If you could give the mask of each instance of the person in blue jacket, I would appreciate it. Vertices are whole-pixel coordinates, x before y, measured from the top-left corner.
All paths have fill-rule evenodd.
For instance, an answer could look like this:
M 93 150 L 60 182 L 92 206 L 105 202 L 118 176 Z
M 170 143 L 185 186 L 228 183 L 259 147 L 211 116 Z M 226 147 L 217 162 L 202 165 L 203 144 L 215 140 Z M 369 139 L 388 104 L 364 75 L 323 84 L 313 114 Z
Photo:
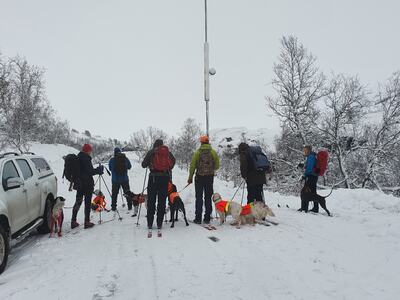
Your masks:
M 132 200 L 130 188 L 128 172 L 132 167 L 131 163 L 127 157 L 122 153 L 121 149 L 117 147 L 114 150 L 114 157 L 111 158 L 109 162 L 109 167 L 112 174 L 112 200 L 111 207 L 112 211 L 116 211 L 117 207 L 117 201 L 119 192 L 121 187 L 122 187 L 124 194 L 129 196 L 127 198 L 128 210 L 132 210 Z
M 303 153 L 306 158 L 306 160 L 304 168 L 304 173 L 303 177 L 305 181 L 305 186 L 307 186 L 310 188 L 311 192 L 316 194 L 317 185 L 318 179 L 318 175 L 319 174 L 315 173 L 315 169 L 317 162 L 316 153 L 312 151 L 312 147 L 309 145 L 305 146 L 304 145 Z M 314 206 L 312 210 L 310 211 L 314 212 L 318 212 L 319 208 L 319 206 L 318 202 L 314 202 Z

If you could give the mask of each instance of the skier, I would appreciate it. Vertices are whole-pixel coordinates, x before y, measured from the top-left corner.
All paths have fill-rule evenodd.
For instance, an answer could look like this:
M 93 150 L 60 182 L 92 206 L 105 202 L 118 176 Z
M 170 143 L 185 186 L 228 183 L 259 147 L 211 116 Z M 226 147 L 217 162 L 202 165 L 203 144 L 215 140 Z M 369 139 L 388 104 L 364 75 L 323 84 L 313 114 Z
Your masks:
M 90 144 L 84 144 L 81 151 L 78 155 L 80 172 L 79 170 L 79 178 L 78 183 L 76 187 L 77 190 L 76 199 L 72 212 L 71 227 L 72 229 L 78 227 L 79 225 L 76 220 L 79 209 L 84 199 L 85 205 L 85 218 L 84 227 L 85 229 L 93 227 L 94 225 L 90 220 L 91 203 L 92 195 L 94 191 L 94 184 L 93 175 L 102 175 L 104 167 L 100 166 L 95 169 L 93 168 L 91 154 L 92 156 L 93 149 Z
M 251 160 L 250 155 L 250 146 L 245 143 L 241 143 L 239 146 L 240 166 L 240 170 L 242 178 L 246 181 L 248 194 L 247 197 L 247 204 L 257 201 L 264 202 L 264 198 L 263 185 L 266 184 L 266 171 L 258 170 L 255 169 Z
M 196 171 L 195 184 L 196 201 L 195 206 L 195 216 L 194 223 L 201 224 L 202 220 L 203 200 L 203 194 L 204 196 L 205 211 L 203 223 L 209 224 L 212 212 L 212 205 L 213 185 L 215 173 L 220 167 L 220 160 L 215 150 L 213 150 L 209 142 L 209 137 L 203 134 L 200 138 L 201 146 L 193 155 L 190 167 L 188 182 L 190 185 L 193 181 L 193 177 Z
M 306 158 L 306 162 L 305 162 L 303 179 L 305 180 L 305 186 L 309 187 L 312 193 L 316 194 L 317 184 L 318 180 L 318 176 L 315 172 L 315 168 L 317 163 L 316 154 L 316 153 L 312 151 L 312 146 L 308 145 L 306 145 L 303 149 L 303 154 Z M 318 213 L 317 212 L 319 211 L 319 206 L 318 202 L 313 202 L 314 206 L 312 210 L 310 211 Z
M 114 157 L 111 158 L 109 162 L 109 167 L 112 174 L 112 199 L 111 210 L 116 212 L 117 206 L 117 201 L 119 192 L 121 187 L 122 187 L 124 193 L 127 197 L 128 210 L 132 210 L 132 199 L 133 195 L 130 190 L 130 186 L 129 181 L 128 172 L 132 167 L 131 163 L 127 157 L 123 154 L 120 148 L 116 147 L 114 150 Z M 135 210 L 137 207 L 135 205 Z
M 171 172 L 175 164 L 175 158 L 160 138 L 154 142 L 153 149 L 148 151 L 142 163 L 142 168 L 149 168 L 150 172 L 147 189 L 148 197 L 147 209 L 148 237 L 152 237 L 152 230 L 155 212 L 156 210 L 156 201 L 157 203 L 157 219 L 158 237 L 162 236 L 161 230 L 166 206 L 166 201 L 168 193 L 168 184 L 171 177 Z

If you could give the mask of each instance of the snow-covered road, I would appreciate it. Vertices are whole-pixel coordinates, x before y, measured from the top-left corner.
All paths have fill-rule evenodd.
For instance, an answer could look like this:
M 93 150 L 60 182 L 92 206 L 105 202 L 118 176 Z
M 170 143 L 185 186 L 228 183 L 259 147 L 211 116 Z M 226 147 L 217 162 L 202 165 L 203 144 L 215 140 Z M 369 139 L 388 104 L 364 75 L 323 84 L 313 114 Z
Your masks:
M 147 239 L 144 216 L 139 227 L 135 226 L 136 218 L 132 218 L 121 208 L 123 220 L 105 223 L 90 230 L 78 230 L 68 233 L 70 210 L 66 209 L 65 237 L 50 239 L 46 236 L 33 236 L 13 249 L 8 268 L 0 277 L 0 299 L 80 299 L 291 299 L 398 299 L 400 288 L 398 281 L 398 269 L 400 265 L 400 200 L 376 192 L 361 190 L 355 191 L 337 190 L 328 200 L 328 206 L 335 217 L 299 213 L 294 210 L 299 204 L 298 198 L 266 193 L 267 201 L 277 215 L 278 226 L 246 226 L 239 230 L 227 224 L 214 231 L 207 231 L 202 227 L 192 224 L 187 228 L 181 220 L 174 229 L 165 228 L 163 238 Z M 136 165 L 131 173 L 133 191 L 138 192 L 141 188 L 144 171 Z M 194 198 L 193 188 L 189 188 L 182 193 L 191 220 L 193 218 Z M 235 192 L 229 184 L 216 180 L 216 190 L 228 199 Z M 66 183 L 60 182 L 60 194 L 67 197 L 67 206 L 72 206 L 74 195 L 66 191 Z M 173 174 L 178 187 L 184 187 L 186 176 L 185 172 L 178 170 Z M 55 157 L 52 163 L 57 173 L 61 172 L 61 164 Z M 219 238 L 218 242 L 211 241 L 208 236 L 215 236 Z M 113 217 L 110 213 L 105 215 L 104 220 Z

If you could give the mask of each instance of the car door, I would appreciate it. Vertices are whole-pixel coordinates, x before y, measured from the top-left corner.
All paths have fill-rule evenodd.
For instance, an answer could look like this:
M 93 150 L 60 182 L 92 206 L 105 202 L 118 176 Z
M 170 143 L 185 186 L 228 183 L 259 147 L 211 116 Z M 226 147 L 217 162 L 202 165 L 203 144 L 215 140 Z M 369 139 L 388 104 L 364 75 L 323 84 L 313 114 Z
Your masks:
M 26 191 L 27 203 L 28 206 L 29 222 L 33 221 L 40 217 L 41 203 L 41 190 L 39 184 L 38 176 L 34 176 L 33 170 L 26 159 L 16 159 L 17 167 L 18 167 L 23 178 L 25 183 L 24 187 Z
M 29 223 L 29 217 L 26 192 L 24 185 L 16 186 L 10 189 L 7 188 L 7 180 L 11 178 L 19 178 L 23 180 L 19 173 L 17 168 L 15 164 L 12 160 L 7 160 L 3 165 L 1 170 L 2 186 L 4 193 L 5 202 L 7 206 L 9 220 L 11 227 L 13 233 L 21 229 Z

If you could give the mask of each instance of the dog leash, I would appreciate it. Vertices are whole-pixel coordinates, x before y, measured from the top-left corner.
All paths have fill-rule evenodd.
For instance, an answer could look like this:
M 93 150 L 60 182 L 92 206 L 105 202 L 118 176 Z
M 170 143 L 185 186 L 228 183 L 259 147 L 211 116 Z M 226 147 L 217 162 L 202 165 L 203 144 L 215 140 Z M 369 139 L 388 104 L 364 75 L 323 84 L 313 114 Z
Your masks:
M 178 193 L 180 193 L 186 189 L 190 184 L 187 184 L 184 188 L 179 191 Z
M 240 189 L 242 185 L 243 183 L 244 185 L 244 180 L 242 180 L 240 184 L 236 190 L 232 198 L 231 197 L 231 201 L 233 201 L 236 195 Z

